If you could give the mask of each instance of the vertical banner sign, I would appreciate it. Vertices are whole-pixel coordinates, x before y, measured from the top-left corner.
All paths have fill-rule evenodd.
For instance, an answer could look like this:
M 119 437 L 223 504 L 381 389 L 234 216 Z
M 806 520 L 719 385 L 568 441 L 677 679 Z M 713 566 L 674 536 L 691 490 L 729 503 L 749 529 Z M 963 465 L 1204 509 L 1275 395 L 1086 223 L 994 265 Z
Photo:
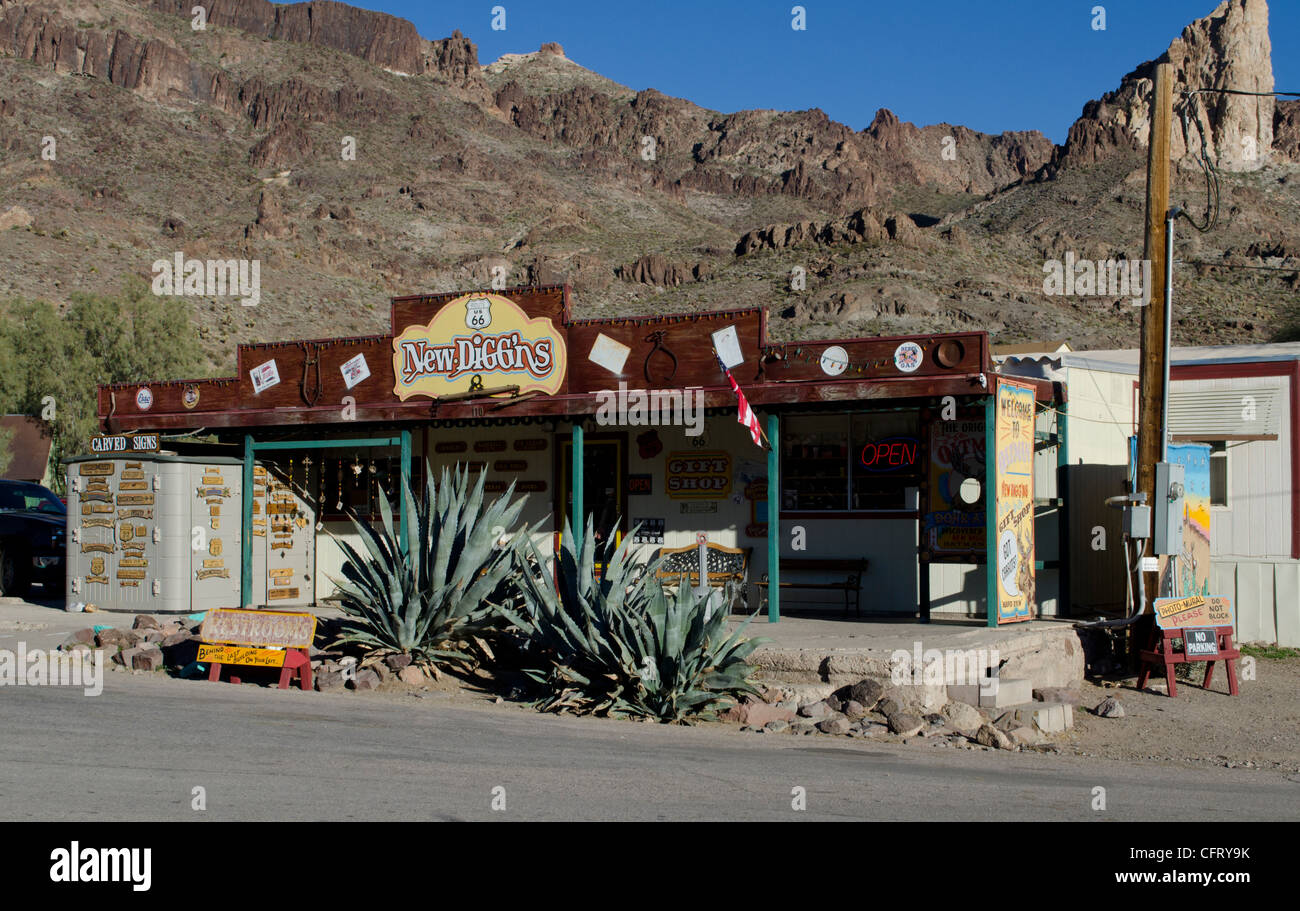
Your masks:
M 1034 486 L 1035 387 L 998 378 L 996 382 L 995 435 L 996 468 L 994 497 L 996 522 L 994 543 L 996 560 L 990 568 L 995 573 L 997 618 L 999 624 L 1032 619 L 1035 605 Z

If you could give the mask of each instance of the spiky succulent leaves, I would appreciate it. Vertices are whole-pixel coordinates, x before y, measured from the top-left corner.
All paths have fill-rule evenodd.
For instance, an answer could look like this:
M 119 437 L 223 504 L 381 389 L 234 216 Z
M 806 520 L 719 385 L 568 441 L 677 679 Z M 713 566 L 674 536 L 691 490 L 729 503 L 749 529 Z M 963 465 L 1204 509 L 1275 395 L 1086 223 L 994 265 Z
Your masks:
M 427 663 L 452 660 L 465 664 L 471 657 L 453 646 L 482 632 L 494 619 L 491 597 L 508 589 L 504 582 L 515 564 L 514 552 L 531 529 L 514 534 L 509 545 L 500 548 L 492 531 L 515 526 L 527 497 L 513 500 L 514 484 L 500 497 L 484 504 L 484 478 L 481 474 L 471 490 L 468 470 L 443 471 L 436 484 L 426 464 L 430 480 L 418 501 L 404 479 L 401 494 L 410 520 L 401 534 L 395 529 L 392 512 L 385 496 L 380 498 L 380 526 L 351 519 L 366 553 L 335 537 L 344 555 L 343 580 L 333 580 L 337 588 L 335 599 L 352 620 L 337 641 L 370 649 L 403 652 Z M 405 540 L 405 553 L 398 543 Z
M 503 612 L 527 640 L 532 660 L 524 672 L 546 692 L 538 704 L 544 709 L 655 717 L 664 721 L 679 721 L 695 716 L 708 716 L 716 705 L 731 702 L 739 694 L 756 692 L 748 677 L 753 671 L 744 659 L 766 640 L 743 639 L 748 620 L 728 636 L 726 614 L 719 609 L 706 618 L 709 598 L 682 582 L 670 593 L 658 581 L 659 558 L 641 568 L 630 556 L 631 534 L 618 548 L 602 547 L 605 569 L 598 580 L 595 573 L 596 548 L 590 517 L 580 553 L 566 521 L 561 552 L 556 555 L 558 584 L 547 574 L 531 567 L 545 565 L 530 542 L 519 554 L 519 579 L 527 612 Z

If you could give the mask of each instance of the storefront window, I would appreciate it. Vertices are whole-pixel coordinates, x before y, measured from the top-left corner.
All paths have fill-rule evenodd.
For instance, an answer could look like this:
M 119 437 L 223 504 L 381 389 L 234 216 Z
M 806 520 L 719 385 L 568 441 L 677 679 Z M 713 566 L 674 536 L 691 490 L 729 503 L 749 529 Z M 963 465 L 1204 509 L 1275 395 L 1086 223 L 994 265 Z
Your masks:
M 819 416 L 790 417 L 786 424 L 781 465 L 783 508 L 792 511 L 843 511 L 848 509 L 848 424 L 846 415 Z
M 922 474 L 918 412 L 891 412 L 788 417 L 785 423 L 782 471 L 782 509 L 789 511 L 817 511 L 902 510 L 915 508 L 915 492 Z
M 854 414 L 851 421 L 852 461 L 851 490 L 852 510 L 901 510 L 915 508 L 915 496 L 908 492 L 919 487 L 922 470 L 918 412 L 913 411 Z

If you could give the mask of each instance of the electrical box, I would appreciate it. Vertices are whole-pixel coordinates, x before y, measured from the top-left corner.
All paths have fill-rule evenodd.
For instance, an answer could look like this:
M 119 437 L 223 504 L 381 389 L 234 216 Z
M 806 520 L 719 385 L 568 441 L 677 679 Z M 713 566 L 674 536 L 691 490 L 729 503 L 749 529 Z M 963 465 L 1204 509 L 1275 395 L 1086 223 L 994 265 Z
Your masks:
M 1128 505 L 1123 508 L 1122 517 L 1122 533 L 1131 539 L 1144 539 L 1149 538 L 1151 525 L 1150 516 L 1150 507 L 1143 505 Z
M 1160 462 L 1155 467 L 1153 552 L 1158 555 L 1181 554 L 1183 550 L 1184 502 L 1185 467 L 1180 464 Z

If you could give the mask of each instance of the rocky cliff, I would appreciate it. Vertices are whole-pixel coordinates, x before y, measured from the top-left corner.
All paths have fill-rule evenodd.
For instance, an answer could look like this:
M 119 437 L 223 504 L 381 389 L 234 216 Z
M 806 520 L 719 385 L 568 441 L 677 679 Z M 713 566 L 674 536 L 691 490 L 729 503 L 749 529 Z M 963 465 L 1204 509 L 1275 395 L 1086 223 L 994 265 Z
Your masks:
M 1052 172 L 1064 165 L 1092 165 L 1118 151 L 1146 148 L 1151 122 L 1150 102 L 1156 63 L 1172 63 L 1175 75 L 1175 114 L 1171 143 L 1173 160 L 1201 152 L 1200 135 L 1195 126 L 1197 116 L 1208 127 L 1213 156 L 1225 171 L 1254 171 L 1266 162 L 1274 146 L 1274 99 L 1270 96 L 1199 94 L 1188 105 L 1182 93 L 1197 89 L 1228 89 L 1244 92 L 1270 93 L 1274 88 L 1266 0 L 1223 0 L 1211 14 L 1188 25 L 1163 55 L 1138 67 L 1124 78 L 1117 89 L 1085 105 L 1082 115 L 1072 126 L 1066 142 L 1052 159 Z M 1185 125 L 1182 114 L 1185 109 L 1189 119 Z

